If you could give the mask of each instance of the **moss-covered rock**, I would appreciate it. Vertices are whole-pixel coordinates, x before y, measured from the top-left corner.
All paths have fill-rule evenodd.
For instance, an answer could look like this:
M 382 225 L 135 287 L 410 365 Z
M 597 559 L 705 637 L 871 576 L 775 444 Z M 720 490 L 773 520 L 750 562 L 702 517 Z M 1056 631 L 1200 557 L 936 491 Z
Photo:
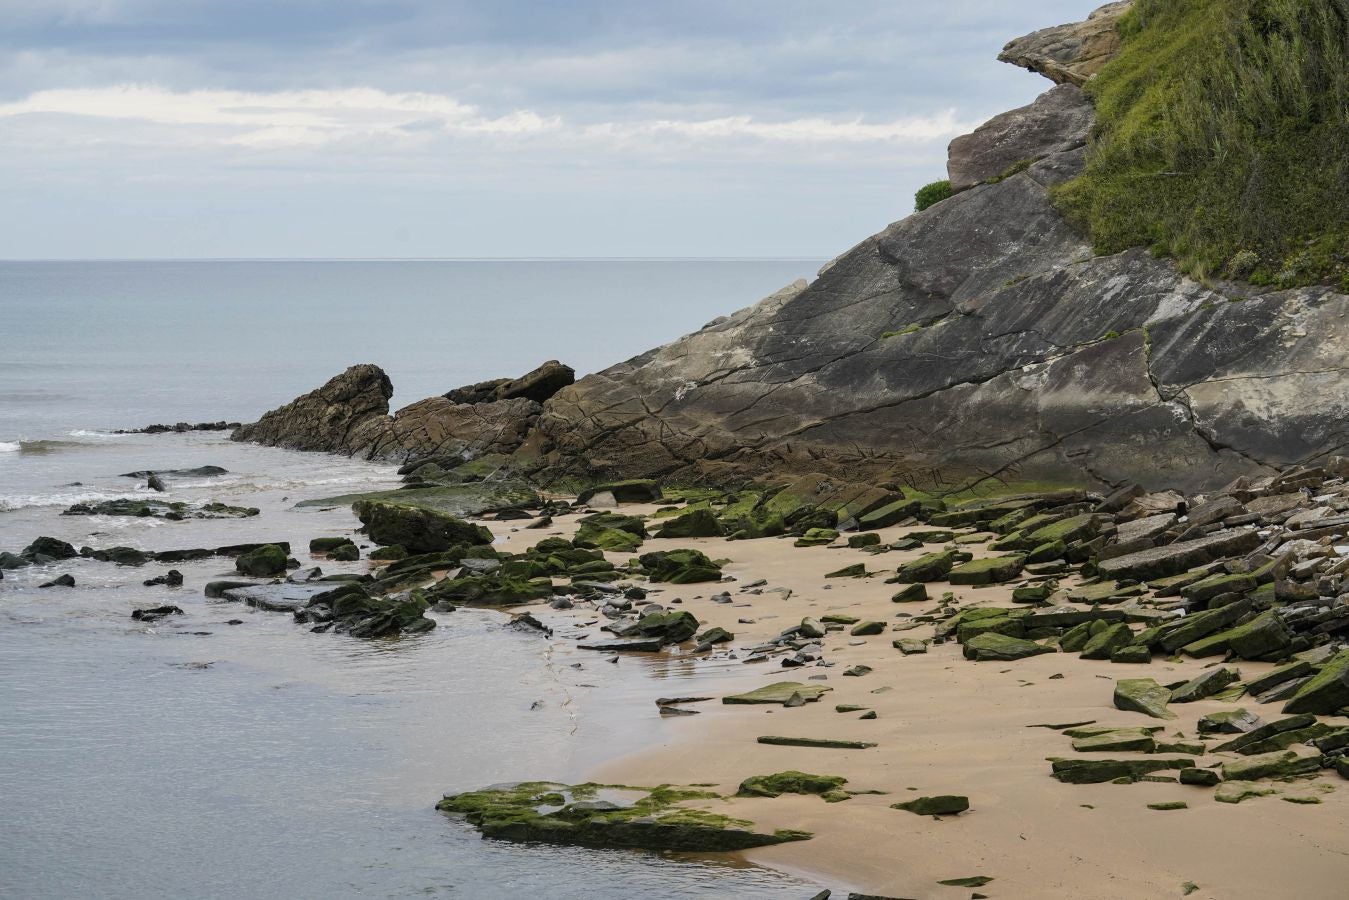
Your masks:
M 817 775 L 792 770 L 769 775 L 752 776 L 741 782 L 736 796 L 777 797 L 784 793 L 807 794 L 821 795 L 837 790 L 849 780 L 841 776 Z
M 1016 555 L 986 558 L 970 561 L 952 569 L 949 573 L 948 579 L 953 584 L 964 584 L 973 585 L 1001 583 L 1012 580 L 1020 574 L 1026 559 L 1023 555 Z
M 661 538 L 692 538 L 721 536 L 722 528 L 717 516 L 708 508 L 698 508 L 677 516 L 665 522 L 655 536 Z
M 890 597 L 892 602 L 900 603 L 909 602 L 920 602 L 927 601 L 929 597 L 925 584 L 921 583 L 911 583 Z
M 612 793 L 638 796 L 626 805 L 606 800 L 589 800 L 605 788 L 599 785 L 570 786 L 544 782 L 533 782 L 447 796 L 436 807 L 441 811 L 462 814 L 487 837 L 515 841 L 532 841 L 593 847 L 606 847 L 688 852 L 725 852 L 810 838 L 810 833 L 798 831 L 754 832 L 752 822 L 679 805 L 690 800 L 717 799 L 716 793 L 663 786 L 657 788 L 609 789 Z
M 937 581 L 946 578 L 962 555 L 958 551 L 945 550 L 924 555 L 899 567 L 897 571 L 897 580 L 902 583 L 921 583 Z
M 1081 651 L 1081 658 L 1101 660 L 1110 659 L 1114 652 L 1130 645 L 1133 640 L 1133 633 L 1128 624 L 1124 623 L 1117 623 L 1112 625 L 1108 625 L 1090 637 Z
M 1165 707 L 1171 698 L 1171 691 L 1149 678 L 1121 679 L 1116 684 L 1113 697 L 1114 706 L 1121 710 L 1138 712 L 1158 719 L 1173 719 L 1177 716 Z
M 963 644 L 962 651 L 966 659 L 977 661 L 1014 661 L 1042 654 L 1055 652 L 1054 648 L 1029 641 L 992 632 L 986 632 L 970 639 Z
M 850 631 L 851 636 L 871 636 L 881 634 L 885 631 L 886 626 L 884 622 L 878 621 L 865 621 L 857 624 Z
M 257 577 L 271 577 L 284 574 L 287 566 L 287 556 L 285 551 L 277 545 L 269 544 L 239 555 L 235 560 L 236 570 L 242 574 Z
M 1283 708 L 1284 713 L 1330 714 L 1349 706 L 1349 650 L 1343 650 L 1324 664 L 1320 671 L 1302 686 Z
M 1194 767 L 1194 760 L 1186 758 L 1161 758 L 1153 757 L 1148 759 L 1106 760 L 1072 758 L 1051 760 L 1051 771 L 1054 778 L 1060 782 L 1072 784 L 1092 784 L 1112 782 L 1118 780 L 1137 781 L 1149 773 L 1171 769 L 1181 770 Z
M 834 528 L 814 527 L 808 529 L 794 541 L 794 547 L 810 547 L 827 545 L 838 539 L 839 534 Z
M 334 561 L 344 562 L 357 561 L 360 557 L 359 549 L 354 542 L 349 541 L 331 549 L 328 553 L 328 558 Z
M 371 540 L 382 545 L 398 544 L 415 554 L 443 551 L 457 545 L 489 545 L 493 539 L 490 531 L 482 526 L 472 524 L 454 516 L 433 510 L 380 500 L 366 500 L 354 504 L 353 508 Z
M 1239 680 L 1240 674 L 1234 669 L 1219 667 L 1204 672 L 1172 691 L 1171 703 L 1185 703 L 1201 700 L 1219 693 Z
M 861 563 L 856 563 L 825 574 L 824 578 L 854 578 L 863 577 L 867 575 L 865 564 Z
M 700 551 L 692 549 L 680 549 L 671 551 L 658 551 L 641 555 L 638 560 L 652 582 L 683 584 L 717 581 L 721 579 L 721 568 Z

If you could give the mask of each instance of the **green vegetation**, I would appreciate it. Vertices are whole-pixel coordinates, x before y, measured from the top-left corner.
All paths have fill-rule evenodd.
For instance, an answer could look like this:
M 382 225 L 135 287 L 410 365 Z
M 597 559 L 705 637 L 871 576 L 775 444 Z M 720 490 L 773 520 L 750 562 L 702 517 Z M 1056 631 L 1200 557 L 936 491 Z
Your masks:
M 1037 161 L 1035 158 L 1028 158 L 1019 161 L 1011 166 L 1000 174 L 986 179 L 985 184 L 996 184 L 1028 169 Z
M 892 337 L 910 334 L 918 331 L 922 329 L 921 324 L 910 324 L 898 330 L 884 332 L 881 336 L 882 339 L 887 339 Z
M 1089 233 L 1098 253 L 1112 253 L 1138 245 L 1175 258 L 1182 269 L 1198 277 L 1217 275 L 1282 287 L 1323 282 L 1349 289 L 1349 104 L 1349 0 L 1139 0 L 1121 22 L 1122 52 L 1086 87 L 1096 102 L 1097 126 L 1084 174 L 1054 191 L 1056 203 L 1069 219 Z
M 952 190 L 949 180 L 941 180 L 926 185 L 918 190 L 915 195 L 915 211 L 920 212 L 939 202 L 952 196 Z

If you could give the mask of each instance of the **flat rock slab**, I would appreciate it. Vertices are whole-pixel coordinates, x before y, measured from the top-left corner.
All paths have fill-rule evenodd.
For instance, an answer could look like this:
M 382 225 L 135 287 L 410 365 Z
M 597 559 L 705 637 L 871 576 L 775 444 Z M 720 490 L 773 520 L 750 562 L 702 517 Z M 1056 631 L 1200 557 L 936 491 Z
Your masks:
M 795 746 L 817 748 L 846 749 L 864 749 L 875 748 L 877 744 L 870 742 L 844 740 L 777 736 L 761 736 L 756 741 L 761 744 L 783 746 Z
M 334 583 L 311 584 L 295 584 L 286 583 L 282 584 L 230 588 L 223 591 L 220 596 L 225 599 L 240 602 L 261 609 L 272 611 L 291 612 L 304 607 L 316 596 L 331 592 L 335 587 Z
M 650 639 L 617 640 L 578 644 L 579 649 L 603 651 L 632 652 L 658 652 L 666 642 L 659 638 Z
M 807 702 L 817 701 L 825 692 L 831 691 L 832 687 L 791 682 L 777 682 L 743 694 L 731 695 L 722 698 L 723 704 L 785 704 L 796 696 Z
M 1242 529 L 1221 531 L 1199 538 L 1100 561 L 1097 568 L 1104 578 L 1150 580 L 1183 573 L 1190 569 L 1224 557 L 1248 552 L 1260 545 L 1261 539 L 1255 531 Z

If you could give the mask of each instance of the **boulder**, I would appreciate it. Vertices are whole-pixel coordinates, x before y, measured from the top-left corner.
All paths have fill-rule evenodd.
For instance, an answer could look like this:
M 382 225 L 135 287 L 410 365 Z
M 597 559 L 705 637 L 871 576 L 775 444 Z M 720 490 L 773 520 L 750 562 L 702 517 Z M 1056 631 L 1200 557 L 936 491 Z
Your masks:
M 53 560 L 65 560 L 78 557 L 79 553 L 70 543 L 46 536 L 37 538 L 24 549 L 20 554 L 24 559 L 32 560 L 39 556 L 43 556 Z
M 473 545 L 486 545 L 492 542 L 491 532 L 483 526 L 471 524 L 454 516 L 432 510 L 389 502 L 369 500 L 356 503 L 353 508 L 371 540 L 384 545 L 400 545 L 413 554 L 441 551 L 460 544 Z
M 661 538 L 688 538 L 721 536 L 722 532 L 720 524 L 715 514 L 706 508 L 698 508 L 666 520 L 655 536 Z
M 1072 150 L 1085 144 L 1092 124 L 1091 108 L 1079 86 L 1064 84 L 1045 92 L 1030 105 L 995 116 L 972 133 L 957 138 L 949 145 L 947 168 L 952 191 L 960 192 L 992 178 L 1000 178 L 1020 164 L 1024 167 L 1052 153 Z
M 1284 713 L 1332 714 L 1349 707 L 1349 650 L 1343 650 L 1323 665 L 1320 671 L 1302 686 L 1283 708 Z
M 276 545 L 265 545 L 254 550 L 239 555 L 235 561 L 236 570 L 241 574 L 257 577 L 271 577 L 284 574 L 287 566 L 286 552 Z
M 1175 719 L 1177 714 L 1168 711 L 1166 706 L 1171 697 L 1171 691 L 1149 678 L 1123 679 L 1116 682 L 1113 698 L 1114 706 L 1121 710 L 1138 712 L 1158 719 Z

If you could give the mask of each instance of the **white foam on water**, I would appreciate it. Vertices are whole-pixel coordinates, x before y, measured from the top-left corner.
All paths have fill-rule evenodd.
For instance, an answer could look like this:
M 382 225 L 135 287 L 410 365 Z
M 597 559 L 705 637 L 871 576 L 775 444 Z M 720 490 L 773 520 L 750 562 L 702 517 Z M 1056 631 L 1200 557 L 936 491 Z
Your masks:
M 124 498 L 131 495 L 124 493 L 117 493 L 82 491 L 71 491 L 49 494 L 19 495 L 0 496 L 0 511 L 11 511 L 34 507 L 57 506 L 68 506 L 79 503 L 91 503 Z
M 21 450 L 21 446 L 19 442 L 15 441 L 11 442 L 7 441 L 0 441 L 0 452 L 17 452 Z

